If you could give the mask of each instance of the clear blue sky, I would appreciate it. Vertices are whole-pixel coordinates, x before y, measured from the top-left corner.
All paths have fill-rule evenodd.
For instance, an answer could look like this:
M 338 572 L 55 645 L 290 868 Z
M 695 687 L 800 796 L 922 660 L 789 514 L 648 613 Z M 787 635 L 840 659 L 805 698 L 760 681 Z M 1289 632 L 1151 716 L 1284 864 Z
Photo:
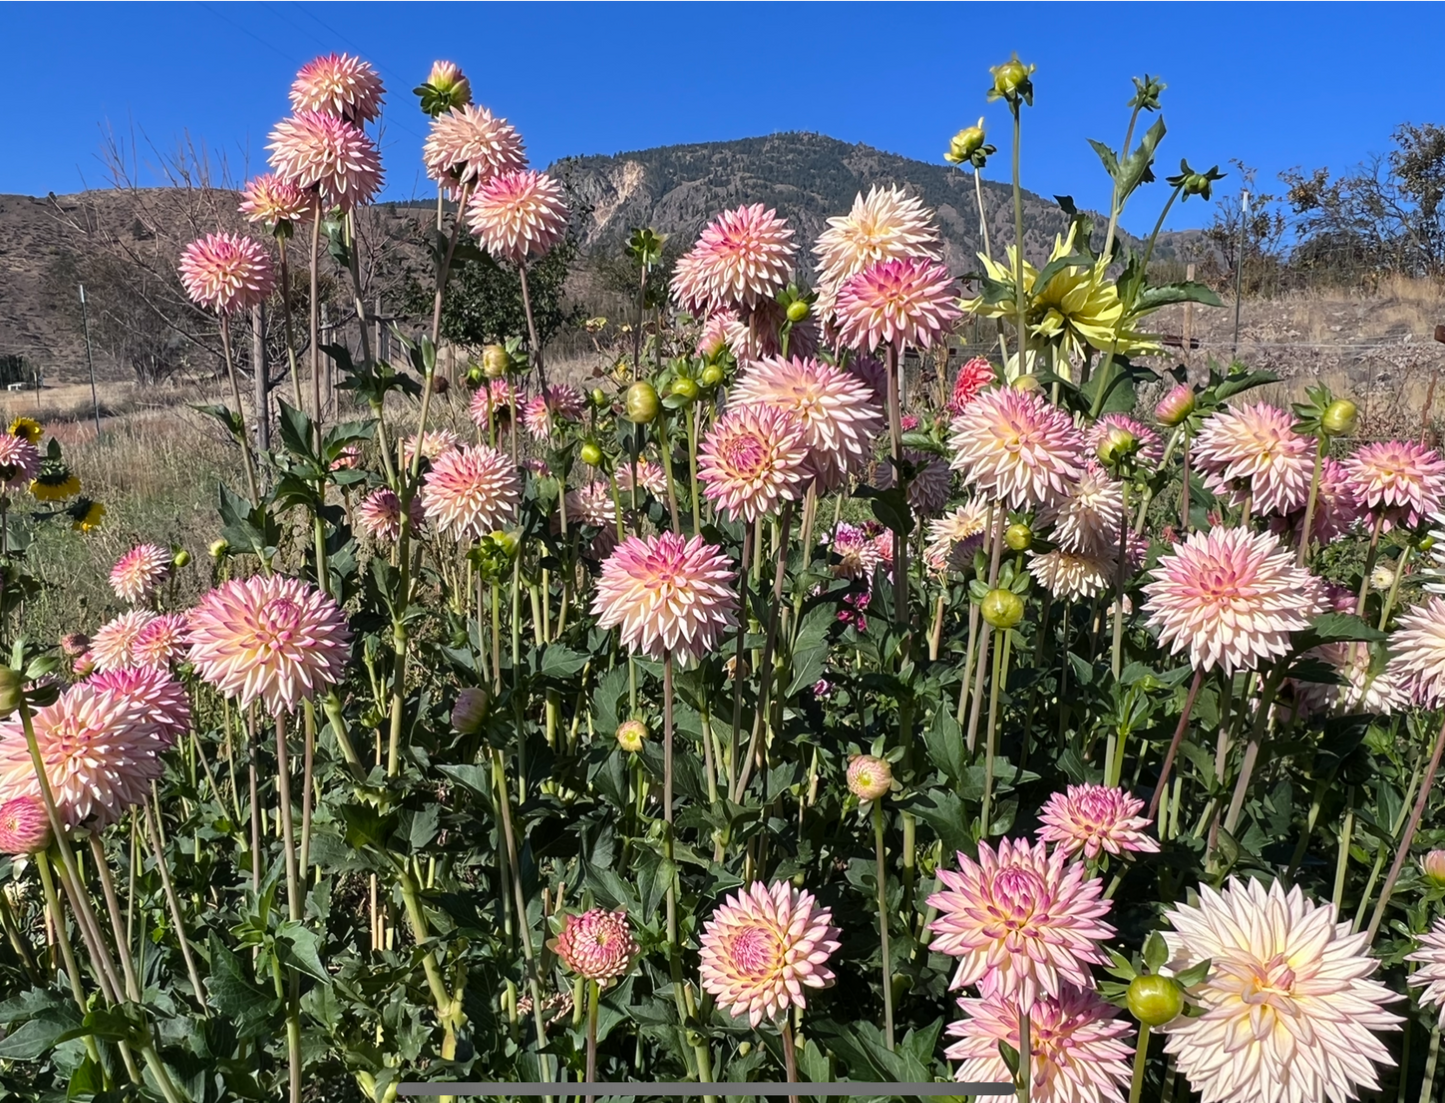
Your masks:
M 984 114 L 1002 155 L 1009 148 L 1004 107 L 984 105 L 989 69 L 1015 50 L 1038 66 L 1036 107 L 1025 115 L 1024 184 L 1042 194 L 1072 194 L 1081 205 L 1108 205 L 1107 181 L 1085 139 L 1121 142 L 1132 74 L 1160 73 L 1168 84 L 1163 107 L 1170 133 L 1160 152 L 1165 175 L 1186 155 L 1197 168 L 1238 157 L 1259 168 L 1266 191 L 1280 168 L 1347 165 L 1387 147 L 1391 128 L 1403 120 L 1445 122 L 1445 89 L 1439 78 L 1445 9 L 1433 4 L 695 4 L 370 4 L 277 2 L 140 4 L 0 4 L 8 49 L 0 74 L 0 193 L 64 193 L 104 182 L 97 153 L 105 125 L 167 147 L 185 135 L 226 156 L 235 172 L 261 169 L 267 131 L 287 110 L 286 90 L 297 66 L 332 49 L 360 53 L 380 69 L 389 91 L 383 143 L 390 199 L 431 194 L 417 157 L 426 126 L 411 92 L 437 56 L 455 60 L 469 73 L 478 99 L 520 127 L 535 165 L 565 156 L 805 129 L 936 162 L 953 132 Z M 1146 188 L 1125 223 L 1147 231 L 1162 200 Z M 1202 202 L 1176 207 L 1175 228 L 1208 221 Z M 1007 158 L 1000 155 L 987 171 L 1005 178 Z

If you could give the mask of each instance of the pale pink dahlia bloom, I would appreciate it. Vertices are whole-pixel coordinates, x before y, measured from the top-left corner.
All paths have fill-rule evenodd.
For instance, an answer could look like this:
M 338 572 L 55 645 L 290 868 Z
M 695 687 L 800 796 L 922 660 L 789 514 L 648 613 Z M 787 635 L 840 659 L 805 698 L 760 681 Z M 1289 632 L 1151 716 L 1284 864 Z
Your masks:
M 557 421 L 578 422 L 586 410 L 586 399 L 578 389 L 565 384 L 549 385 L 543 394 L 535 395 L 521 407 L 519 417 L 523 425 L 534 438 L 544 440 L 549 437 Z
M 132 660 L 140 667 L 166 667 L 183 659 L 186 648 L 186 636 L 188 629 L 188 618 L 181 614 L 162 614 L 147 622 L 136 635 L 131 647 Z
M 851 277 L 873 264 L 890 259 L 915 258 L 942 261 L 940 236 L 933 220 L 933 213 L 898 186 L 880 187 L 873 185 L 866 197 L 858 193 L 848 215 L 829 217 L 828 227 L 815 241 L 813 251 L 817 260 L 817 280 L 820 291 L 818 313 L 825 318 L 832 315 L 838 289 Z
M 1037 999 L 1029 1012 L 1030 1038 L 1031 1101 L 1038 1103 L 1123 1103 L 1123 1088 L 1129 1083 L 1133 1028 L 1112 1007 L 1092 991 L 1065 984 L 1057 996 Z M 1008 1082 L 1013 1078 L 999 1050 L 1000 1041 L 1021 1050 L 1021 1011 L 1016 999 L 1006 994 L 987 992 L 980 998 L 959 998 L 958 1003 L 967 1017 L 949 1024 L 945 1032 L 958 1040 L 944 1050 L 945 1057 L 958 1062 L 956 1080 L 974 1082 Z
M 97 669 L 103 670 L 134 665 L 133 646 L 147 624 L 155 618 L 155 614 L 145 609 L 137 609 L 117 616 L 95 631 L 92 637 L 89 655 Z
M 867 352 L 886 345 L 900 350 L 905 344 L 928 349 L 961 314 L 953 279 L 944 265 L 928 260 L 909 258 L 878 262 L 848 279 L 840 288 L 835 307 L 840 344 Z
M 1049 505 L 1064 495 L 1084 473 L 1084 441 L 1067 413 L 1036 392 L 1002 388 L 982 393 L 953 420 L 950 444 L 955 454 L 951 466 L 963 473 L 964 481 L 977 488 L 984 497 L 1003 502 L 1010 509 L 1024 510 Z
M 424 513 L 440 533 L 452 533 L 460 539 L 477 539 L 502 528 L 516 518 L 521 494 L 521 482 L 516 468 L 504 453 L 485 445 L 456 447 L 438 457 L 425 477 L 422 498 Z
M 199 305 L 224 316 L 246 311 L 267 299 L 274 286 L 274 273 L 269 255 L 259 242 L 247 237 L 222 233 L 208 235 L 187 245 L 181 256 L 178 269 L 182 283 L 189 297 Z
M 383 85 L 379 75 L 369 63 L 348 54 L 331 53 L 308 62 L 299 70 L 290 90 L 289 97 L 294 112 L 321 112 L 358 125 L 378 118 L 383 101 Z
M 1418 443 L 1407 441 L 1388 441 L 1364 445 L 1343 462 L 1360 507 L 1367 513 L 1372 524 L 1378 519 L 1384 532 L 1399 524 L 1414 529 L 1429 515 L 1439 512 L 1445 502 L 1445 463 L 1436 451 Z
M 1000 994 L 1017 999 L 1027 1011 L 1043 993 L 1057 999 L 1065 985 L 1092 986 L 1089 965 L 1108 961 L 1099 944 L 1115 933 L 1102 919 L 1112 906 L 1102 895 L 1102 882 L 1088 877 L 1083 863 L 1069 862 L 1065 849 L 1004 838 L 996 851 L 985 841 L 980 841 L 978 862 L 958 853 L 959 871 L 937 870 L 945 890 L 932 894 L 926 903 L 940 912 L 929 928 L 936 934 L 930 948 L 961 959 L 950 987 L 988 983 Z
M 794 414 L 802 426 L 809 453 L 808 466 L 821 491 L 833 490 L 871 459 L 876 439 L 883 429 L 882 412 L 866 385 L 849 373 L 814 359 L 770 357 L 751 363 L 732 389 L 730 400 L 733 406 L 763 406 Z
M 1211 964 L 1206 978 L 1189 992 L 1203 1014 L 1176 1018 L 1167 1028 L 1166 1049 L 1203 1103 L 1312 1103 L 1352 1100 L 1360 1088 L 1378 1089 L 1375 1064 L 1393 1064 L 1393 1058 L 1374 1032 L 1397 1029 L 1400 1019 L 1382 1006 L 1400 998 L 1370 977 L 1380 963 L 1369 956 L 1368 933 L 1352 934 L 1349 922 L 1338 922 L 1334 906 L 1310 903 L 1297 886 L 1287 892 L 1277 880 L 1267 890 L 1257 881 L 1230 879 L 1222 893 L 1201 884 L 1197 906 L 1180 905 L 1165 915 L 1175 930 L 1164 935 L 1172 956 L 1168 969 L 1177 974 L 1208 960 Z
M 1124 852 L 1157 852 L 1159 843 L 1145 833 L 1150 821 L 1140 814 L 1145 804 L 1122 789 L 1094 784 L 1068 785 L 1066 792 L 1053 794 L 1045 804 L 1039 816 L 1042 825 L 1036 834 L 1041 842 L 1053 843 L 1070 855 L 1082 852 L 1087 859 L 1096 859 L 1103 851 L 1117 857 Z
M 1408 700 L 1423 708 L 1435 708 L 1445 703 L 1445 597 L 1433 595 L 1398 618 L 1395 630 L 1389 641 L 1390 659 L 1385 672 Z
M 468 228 L 480 241 L 483 248 L 494 257 L 520 264 L 528 258 L 545 255 L 566 233 L 568 214 L 561 186 L 545 173 L 523 170 L 498 175 L 480 187 L 467 206 Z
M 1218 412 L 1206 420 L 1192 444 L 1192 461 L 1212 491 L 1238 505 L 1248 494 L 1254 516 L 1287 514 L 1306 505 L 1312 476 L 1315 446 L 1313 441 L 1293 431 L 1291 414 L 1266 403 L 1254 403 Z
M 245 186 L 238 209 L 250 223 L 261 223 L 272 229 L 283 223 L 298 222 L 310 212 L 312 200 L 291 182 L 282 180 L 271 172 L 252 179 Z
M 113 567 L 109 576 L 111 588 L 121 600 L 137 604 L 149 595 L 166 578 L 170 571 L 172 557 L 170 552 L 154 544 L 142 544 L 134 547 L 120 558 Z
M 1411 704 L 1411 695 L 1401 686 L 1398 667 L 1378 663 L 1375 649 L 1363 643 L 1338 642 L 1323 645 L 1306 652 L 1307 656 L 1324 662 L 1339 680 L 1338 684 L 1292 680 L 1296 700 L 1307 711 L 1365 712 L 1390 715 Z M 1353 597 L 1348 612 L 1353 612 Z
M 658 660 L 670 655 L 686 666 L 715 648 L 723 633 L 735 624 L 736 596 L 731 585 L 736 577 L 726 556 L 699 536 L 688 539 L 669 531 L 649 538 L 628 537 L 602 565 L 593 606 L 600 628 L 620 627 L 623 645 Z
M 514 404 L 519 411 L 525 406 L 525 395 L 509 381 L 504 379 L 493 379 L 478 388 L 474 393 L 469 406 L 469 417 L 478 428 L 487 430 L 495 418 L 500 426 L 510 414 Z
M 893 781 L 891 767 L 887 760 L 876 756 L 859 754 L 851 757 L 846 773 L 846 783 L 849 791 L 861 801 L 872 801 L 880 799 L 891 790 Z M 821 681 L 818 685 L 827 685 Z
M 929 522 L 923 560 L 930 571 L 941 574 L 947 571 L 966 571 L 971 567 L 975 553 L 983 543 L 989 515 L 987 503 L 976 498 L 944 515 Z
M 42 463 L 42 458 L 36 446 L 22 436 L 0 433 L 0 489 L 19 492 L 27 489 L 39 473 Z
M 701 984 L 731 1015 L 747 1018 L 752 1028 L 795 1007 L 805 1007 L 804 987 L 821 989 L 832 985 L 835 978 L 826 962 L 840 945 L 829 908 L 819 908 L 812 894 L 782 881 L 770 887 L 755 881 L 748 889 L 733 893 L 708 921 L 701 935 Z
M 170 747 L 190 730 L 192 717 L 189 698 L 185 686 L 175 679 L 168 670 L 157 667 L 133 666 L 102 671 L 88 678 L 85 684 L 97 691 L 109 692 L 141 709 L 147 721 L 155 726 L 165 746 Z
M 190 614 L 190 660 L 201 678 L 244 707 L 258 700 L 273 714 L 294 712 L 296 705 L 344 678 L 351 636 L 344 613 L 330 596 L 301 580 L 272 574 L 227 582 L 205 594 Z
M 965 362 L 960 368 L 955 380 L 945 411 L 951 416 L 956 416 L 981 393 L 994 384 L 996 380 L 992 364 L 984 357 L 974 357 Z
M 1206 533 L 1195 533 L 1160 558 L 1153 571 L 1153 580 L 1145 585 L 1147 623 L 1160 631 L 1160 642 L 1176 654 L 1187 651 L 1194 668 L 1208 670 L 1221 667 L 1228 676 L 1288 653 L 1291 632 L 1303 630 L 1325 606 L 1319 581 L 1305 569 L 1295 566 L 1295 556 L 1268 533 L 1254 534 L 1243 528 L 1216 528 Z
M 791 241 L 793 230 L 771 210 L 760 203 L 723 212 L 705 228 L 693 248 L 678 261 L 672 281 L 672 298 L 683 308 L 701 316 L 723 307 L 751 308 L 774 297 L 792 279 L 796 247 Z
M 1445 1006 L 1445 916 L 1435 920 L 1429 932 L 1419 936 L 1420 948 L 1407 956 L 1407 960 L 1420 963 L 1420 967 L 1409 978 L 1410 986 L 1425 986 L 1419 997 L 1422 1006 Z M 4 808 L 0 808 L 0 820 L 4 815 Z
M 432 120 L 429 134 L 423 146 L 423 159 L 428 177 L 448 187 L 455 196 L 463 186 L 479 187 L 498 176 L 524 169 L 527 163 L 521 136 L 506 120 L 495 116 L 486 108 L 468 104 L 450 109 Z
M 383 176 L 379 155 L 372 140 L 357 127 L 332 115 L 308 110 L 278 123 L 270 135 L 269 162 L 277 177 L 304 192 L 316 194 L 324 207 L 348 211 L 371 200 L 381 188 Z
M 35 738 L 61 821 L 69 829 L 86 822 L 102 827 L 118 821 L 127 809 L 142 802 L 150 793 L 150 782 L 162 775 L 161 755 L 171 742 L 147 715 L 143 705 L 114 693 L 81 683 L 68 689 L 53 705 L 37 710 L 32 719 Z M 40 787 L 19 718 L 0 724 L 0 791 L 14 797 L 40 797 Z
M 809 452 L 802 423 L 794 413 L 774 407 L 741 405 L 728 410 L 706 434 L 698 459 L 698 477 L 703 483 L 703 494 L 732 520 L 755 521 L 758 517 L 773 514 L 784 501 L 796 499 L 807 478 Z
M 625 912 L 594 908 L 578 915 L 567 914 L 563 920 L 563 929 L 549 944 L 568 971 L 580 977 L 604 984 L 620 978 L 629 973 L 640 950 L 634 938 Z
M 367 495 L 357 506 L 357 520 L 364 531 L 374 542 L 389 543 L 399 539 L 402 514 L 401 500 L 395 492 L 386 487 L 379 487 Z M 420 497 L 414 495 L 409 505 L 408 513 L 413 531 L 419 529 L 424 521 Z
M 913 475 L 908 485 L 907 496 L 910 507 L 916 516 L 921 518 L 937 514 L 947 502 L 951 492 L 952 474 L 947 459 L 934 453 L 906 447 L 901 458 L 913 467 Z M 882 489 L 890 489 L 894 484 L 894 468 L 891 458 L 884 458 L 874 466 L 874 484 Z
M 729 352 L 735 360 L 740 360 L 748 355 L 749 328 L 731 308 L 721 308 L 710 313 L 704 323 L 695 347 L 696 354 L 709 361 L 716 360 L 724 350 Z
M 636 487 L 639 492 L 645 491 L 659 497 L 666 493 L 666 473 L 660 464 L 646 459 L 638 459 L 636 466 Z M 634 486 L 634 480 L 631 462 L 619 465 L 616 474 L 620 495 L 626 495 L 629 499 Z
M 1061 550 L 1083 555 L 1117 555 L 1125 513 L 1122 484 L 1092 459 L 1086 459 L 1082 473 L 1076 483 L 1039 513 L 1039 524 L 1053 527 L 1052 539 Z
M 1100 417 L 1086 432 L 1086 444 L 1092 450 L 1096 450 L 1113 429 L 1121 429 L 1133 436 L 1139 445 L 1135 461 L 1149 467 L 1155 467 L 1163 458 L 1164 445 L 1160 437 L 1155 431 L 1134 418 L 1122 413 L 1110 413 Z
M 421 437 L 420 449 L 423 460 L 434 462 L 443 455 L 460 447 L 462 443 L 460 437 L 449 429 L 425 430 Z M 417 436 L 409 436 L 403 440 L 403 465 L 410 469 L 417 449 Z
M 1355 484 L 1341 462 L 1327 456 L 1323 458 L 1314 511 L 1311 523 L 1311 539 L 1321 543 L 1328 543 L 1349 533 L 1360 520 L 1363 514 L 1356 496 Z M 1302 531 L 1307 502 L 1286 517 L 1270 519 L 1271 531 L 1290 534 L 1297 542 Z
M 1072 601 L 1091 599 L 1109 590 L 1117 581 L 1117 556 L 1104 552 L 1081 553 L 1055 549 L 1044 553 L 1029 552 L 1028 569 L 1030 574 L 1055 600 Z
M 617 527 L 617 504 L 613 500 L 610 481 L 603 479 L 566 491 L 565 500 L 566 515 L 569 528 L 574 530 L 580 525 L 596 528 L 597 533 L 583 550 L 584 557 L 594 561 L 601 561 L 611 554 L 618 544 Z M 561 532 L 561 511 L 553 513 L 550 526 L 553 532 Z
M 33 854 L 48 849 L 53 840 L 53 831 L 49 816 L 41 797 L 36 794 L 27 794 L 0 802 L 0 854 L 15 856 Z

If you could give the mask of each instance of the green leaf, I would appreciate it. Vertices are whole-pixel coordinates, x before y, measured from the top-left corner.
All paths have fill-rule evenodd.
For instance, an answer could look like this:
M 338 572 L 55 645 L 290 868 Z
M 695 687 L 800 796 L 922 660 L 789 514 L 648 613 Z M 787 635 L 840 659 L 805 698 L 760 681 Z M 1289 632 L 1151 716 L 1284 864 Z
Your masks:
M 1204 959 L 1193 966 L 1177 974 L 1174 979 L 1182 986 L 1187 989 L 1200 983 L 1208 976 L 1212 963 L 1212 959 Z
M 291 406 L 283 400 L 279 402 L 280 415 L 279 420 L 280 431 L 283 444 L 289 453 L 299 459 L 315 463 L 317 459 L 312 443 L 314 433 L 312 421 L 305 413 Z
M 539 670 L 541 676 L 562 679 L 567 678 L 581 670 L 589 662 L 590 656 L 556 643 L 546 646 L 542 653 Z
M 1315 617 L 1311 622 L 1311 627 L 1295 634 L 1293 638 L 1296 650 L 1305 651 L 1325 643 L 1351 641 L 1382 642 L 1387 638 L 1385 633 L 1371 626 L 1361 618 L 1352 614 L 1329 612 Z
M 962 729 L 950 709 L 944 704 L 935 709 L 932 723 L 925 733 L 925 742 L 930 759 L 939 770 L 952 781 L 957 782 L 965 778 L 967 763 Z
M 266 1021 L 279 1005 L 273 993 L 255 984 L 250 978 L 243 962 L 212 932 L 209 939 L 210 973 L 207 983 L 207 990 L 211 1003 L 222 1016 L 236 1025 L 238 1036 L 243 1039 L 256 1036 L 264 1031 Z
M 1127 155 L 1121 166 L 1117 180 L 1120 204 L 1124 202 L 1140 184 L 1153 180 L 1151 168 L 1156 149 L 1166 132 L 1164 120 L 1160 115 L 1146 132 L 1137 148 Z
M 912 512 L 908 504 L 905 492 L 900 487 L 893 487 L 883 490 L 869 486 L 862 486 L 855 491 L 854 496 L 869 499 L 873 513 L 877 520 L 891 531 L 899 533 L 905 537 L 912 531 L 913 524 Z
M 1137 296 L 1132 314 L 1136 316 L 1170 305 L 1192 303 L 1221 308 L 1223 304 L 1219 296 L 1208 286 L 1197 282 L 1186 281 L 1148 287 Z
M 1143 960 L 1152 973 L 1157 973 L 1168 960 L 1169 954 L 1166 942 L 1158 931 L 1151 931 L 1145 941 L 1143 949 Z
M 42 1018 L 38 1017 L 23 1023 L 0 1041 L 0 1058 L 12 1060 L 29 1061 L 37 1060 L 52 1049 L 62 1035 L 79 1026 L 80 1021 L 72 1009 L 68 1020 L 62 1016 L 60 1009 L 53 1009 Z
M 225 427 L 232 437 L 239 440 L 244 431 L 243 423 L 238 415 L 222 404 L 191 404 L 190 408 L 214 418 L 220 422 Z
M 283 962 L 324 983 L 331 984 L 332 978 L 319 958 L 320 935 L 299 922 L 287 920 L 277 929 L 276 942 L 279 957 Z
M 1111 148 L 1101 142 L 1088 138 L 1089 145 L 1093 148 L 1111 179 L 1117 178 L 1119 167 L 1117 155 Z

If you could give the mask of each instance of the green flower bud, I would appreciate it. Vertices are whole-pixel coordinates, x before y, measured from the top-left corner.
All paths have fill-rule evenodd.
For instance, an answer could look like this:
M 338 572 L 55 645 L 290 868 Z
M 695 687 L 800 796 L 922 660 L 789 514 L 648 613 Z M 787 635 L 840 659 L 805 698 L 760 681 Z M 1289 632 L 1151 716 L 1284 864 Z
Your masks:
M 660 401 L 656 390 L 651 384 L 644 381 L 634 382 L 628 389 L 625 398 L 625 417 L 635 424 L 647 424 L 655 420 L 660 410 Z
M 1427 880 L 1436 888 L 1445 887 L 1445 850 L 1435 849 L 1427 853 L 1421 860 L 1422 871 Z
M 464 688 L 458 693 L 451 716 L 451 725 L 454 730 L 464 735 L 474 735 L 480 731 L 490 707 L 490 694 L 485 688 Z
M 226 556 L 229 550 L 229 543 L 223 538 L 213 541 L 209 546 L 208 551 L 212 558 L 218 561 Z
M 185 549 L 179 549 L 174 553 L 172 562 L 174 569 L 183 569 L 191 563 L 192 559 L 191 553 Z
M 796 300 L 788 305 L 786 312 L 788 321 L 797 324 L 808 318 L 811 311 L 809 303 L 804 300 Z
M 482 384 L 486 377 L 481 364 L 473 364 L 467 369 L 466 378 L 469 388 L 475 390 Z
M 981 118 L 978 125 L 965 128 L 956 133 L 951 140 L 949 150 L 944 156 L 949 163 L 962 164 L 970 161 L 975 153 L 984 145 L 985 133 Z
M 1168 1024 L 1180 1015 L 1184 1008 L 1184 994 L 1180 985 L 1172 978 L 1156 974 L 1138 975 L 1130 984 L 1127 991 L 1127 1003 L 1130 1011 L 1138 1021 L 1152 1028 Z
M 1037 67 L 1031 64 L 1024 65 L 1015 53 L 1010 60 L 998 66 L 991 67 L 990 71 L 994 79 L 992 91 L 994 98 L 1011 99 L 1025 92 L 1031 75 Z
M 1137 452 L 1140 444 L 1134 434 L 1119 426 L 1114 426 L 1109 429 L 1097 446 L 1096 454 L 1100 462 L 1107 467 L 1116 466 Z
M 600 388 L 594 388 L 590 395 L 590 399 L 593 406 L 599 410 L 604 409 L 609 405 L 609 400 L 607 394 Z
M 489 534 L 488 538 L 502 555 L 508 559 L 516 554 L 518 547 L 518 540 L 515 534 L 500 529 Z
M 981 603 L 981 612 L 984 620 L 993 627 L 1000 629 L 1011 629 L 1021 621 L 1024 611 L 1024 604 L 1021 598 L 1009 590 L 999 588 L 990 591 Z
M 511 359 L 505 347 L 501 345 L 493 344 L 486 346 L 483 350 L 481 364 L 483 373 L 489 378 L 500 378 L 506 375 L 511 363 Z
M 1017 522 L 1008 526 L 1005 533 L 1005 542 L 1010 549 L 1017 552 L 1026 551 L 1032 544 L 1033 536 L 1030 526 L 1021 522 Z
M 669 389 L 669 396 L 675 396 L 689 404 L 697 399 L 700 390 L 697 382 L 689 377 L 677 377 L 672 382 Z
M 8 667 L 0 667 L 0 717 L 8 716 L 18 709 L 23 699 L 23 679 L 20 673 Z
M 700 381 L 703 387 L 710 389 L 717 387 L 722 383 L 726 375 L 720 364 L 712 363 L 705 366 L 700 374 Z
M 603 453 L 601 448 L 595 440 L 589 439 L 583 443 L 579 451 L 579 457 L 583 463 L 593 467 L 601 467 L 603 460 Z
M 1040 391 L 1042 386 L 1037 376 L 1030 374 L 1023 374 L 1014 379 L 1010 385 L 1014 389 L 1022 391 Z
M 1321 419 L 1321 426 L 1327 435 L 1341 437 L 1349 437 L 1354 434 L 1357 424 L 1358 411 L 1356 405 L 1348 399 L 1336 399 L 1326 408 Z

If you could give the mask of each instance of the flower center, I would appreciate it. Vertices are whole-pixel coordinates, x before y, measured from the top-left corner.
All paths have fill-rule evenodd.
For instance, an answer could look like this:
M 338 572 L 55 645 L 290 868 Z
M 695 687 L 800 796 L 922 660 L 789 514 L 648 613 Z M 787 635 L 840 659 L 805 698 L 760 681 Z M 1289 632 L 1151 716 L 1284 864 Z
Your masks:
M 1040 903 L 1046 897 L 1046 886 L 1042 878 L 1031 870 L 1013 868 L 1000 871 L 993 880 L 992 893 L 995 914 L 1012 930 L 1022 929 L 1032 918 Z
M 734 935 L 729 948 L 733 964 L 743 974 L 754 977 L 764 977 L 773 974 L 783 962 L 783 944 L 775 929 L 761 924 L 755 924 L 742 929 Z
M 268 602 L 260 608 L 257 615 L 256 631 L 260 645 L 279 649 L 291 643 L 301 622 L 300 607 L 288 598 L 277 598 Z
M 744 478 L 752 478 L 760 474 L 764 466 L 766 451 L 761 441 L 753 435 L 731 438 L 723 445 L 721 457 L 729 470 Z

